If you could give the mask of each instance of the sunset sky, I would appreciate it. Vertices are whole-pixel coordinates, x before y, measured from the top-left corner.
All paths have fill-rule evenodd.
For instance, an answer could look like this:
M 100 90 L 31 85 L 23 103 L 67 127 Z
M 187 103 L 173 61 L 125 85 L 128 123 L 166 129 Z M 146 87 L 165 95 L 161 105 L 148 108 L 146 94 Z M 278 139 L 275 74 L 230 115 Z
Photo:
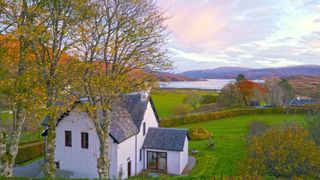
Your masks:
M 161 7 L 168 10 L 167 14 L 171 17 L 167 22 L 168 29 L 171 33 L 168 47 L 171 53 L 170 57 L 174 60 L 177 67 L 176 72 L 179 72 L 192 69 L 205 69 L 223 66 L 239 66 L 256 68 L 271 67 L 277 67 L 310 64 L 320 64 L 320 0 L 157 0 Z

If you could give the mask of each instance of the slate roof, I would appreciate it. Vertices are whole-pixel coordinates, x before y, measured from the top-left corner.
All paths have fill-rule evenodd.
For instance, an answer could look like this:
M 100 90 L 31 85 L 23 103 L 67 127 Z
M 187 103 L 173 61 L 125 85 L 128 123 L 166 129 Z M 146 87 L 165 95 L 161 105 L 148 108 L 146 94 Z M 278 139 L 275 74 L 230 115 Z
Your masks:
M 122 100 L 118 100 L 113 107 L 113 109 L 110 114 L 111 121 L 110 122 L 110 135 L 115 141 L 119 143 L 122 142 L 132 136 L 137 134 L 139 131 L 132 119 L 130 114 L 125 107 L 124 103 Z
M 110 136 L 118 143 L 120 143 L 132 136 L 137 134 L 144 118 L 148 103 L 150 101 L 152 107 L 158 121 L 158 116 L 153 104 L 151 97 L 142 97 L 146 95 L 140 92 L 138 93 L 125 94 L 114 102 L 113 109 L 110 114 L 111 121 L 110 122 Z M 57 121 L 57 125 L 65 116 L 68 116 L 70 111 L 74 108 L 76 104 L 87 101 L 87 98 L 81 98 L 81 100 L 75 103 L 71 110 L 67 112 L 63 113 Z M 49 118 L 45 117 L 42 122 L 43 127 L 44 126 L 48 125 Z
M 123 95 L 123 98 L 125 106 L 131 115 L 131 117 L 135 124 L 137 128 L 140 128 L 147 108 L 148 103 L 148 99 L 143 99 L 141 93 L 130 93 L 132 94 L 127 94 Z
M 111 112 L 110 113 L 110 120 L 111 118 L 110 125 L 110 136 L 118 143 L 120 143 L 134 135 L 136 135 L 139 131 L 139 130 L 134 122 L 130 113 L 127 109 L 124 100 L 120 98 L 114 102 L 113 108 Z M 64 112 L 60 117 L 57 122 L 57 126 L 61 120 L 66 116 L 68 116 L 69 112 Z M 47 115 L 43 120 L 41 124 L 45 126 L 49 124 L 48 123 L 49 118 Z M 86 102 L 87 100 L 83 98 L 80 102 L 75 103 L 75 104 L 83 102 Z M 102 116 L 102 112 L 101 110 L 101 114 Z M 46 133 L 45 131 L 44 134 Z
M 309 105 L 316 104 L 317 102 L 317 101 L 310 99 L 295 98 L 290 101 L 290 105 Z
M 148 149 L 164 150 L 175 151 L 183 151 L 184 143 L 185 143 L 185 139 L 187 136 L 187 131 L 186 129 L 166 128 L 149 128 L 148 132 L 145 139 L 143 146 L 143 148 Z

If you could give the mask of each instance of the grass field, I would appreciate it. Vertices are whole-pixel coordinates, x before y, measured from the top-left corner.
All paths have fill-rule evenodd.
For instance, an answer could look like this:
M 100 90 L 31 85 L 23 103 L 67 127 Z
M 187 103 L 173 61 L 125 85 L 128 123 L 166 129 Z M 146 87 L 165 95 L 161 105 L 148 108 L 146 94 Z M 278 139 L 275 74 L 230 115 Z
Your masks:
M 9 112 L 2 112 L 1 115 L 1 120 L 6 121 L 4 120 L 9 120 L 7 119 L 11 116 Z
M 31 132 L 22 132 L 22 134 L 20 138 L 20 143 L 25 143 L 37 141 L 42 140 L 44 139 L 41 136 L 41 131 L 43 130 L 39 129 Z M 11 114 L 8 112 L 2 112 L 1 115 L 1 120 L 5 122 L 8 120 L 12 119 L 12 114 Z
M 160 118 L 164 118 L 170 116 L 173 108 L 179 105 L 179 104 L 183 104 L 183 101 L 186 96 L 191 93 L 195 93 L 200 95 L 217 95 L 217 92 L 208 90 L 180 90 L 164 89 L 160 89 L 158 90 L 153 90 L 151 94 L 153 100 Z
M 232 176 L 237 175 L 236 168 L 236 163 L 243 158 L 244 158 L 246 145 L 245 140 L 245 136 L 247 131 L 247 127 L 250 121 L 262 121 L 271 124 L 279 123 L 287 121 L 299 121 L 303 120 L 303 115 L 283 115 L 251 115 L 241 116 L 212 121 L 206 122 L 187 125 L 179 126 L 179 128 L 204 127 L 213 134 L 213 139 L 216 145 L 215 150 L 211 150 L 207 149 L 207 140 L 199 141 L 189 141 L 189 150 L 195 149 L 200 152 L 195 156 L 197 160 L 197 163 L 195 167 L 189 175 L 192 176 Z

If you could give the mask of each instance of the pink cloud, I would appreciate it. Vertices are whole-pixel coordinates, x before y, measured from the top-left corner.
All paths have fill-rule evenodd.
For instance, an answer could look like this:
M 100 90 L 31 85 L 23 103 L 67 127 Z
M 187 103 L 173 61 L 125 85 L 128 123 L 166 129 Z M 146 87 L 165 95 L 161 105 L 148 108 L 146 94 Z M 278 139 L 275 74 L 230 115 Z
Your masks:
M 172 31 L 177 38 L 181 41 L 188 43 L 199 43 L 204 42 L 212 38 L 214 34 L 223 28 L 227 24 L 219 19 L 219 14 L 212 8 L 205 8 L 200 10 L 194 10 L 193 12 L 187 11 L 179 11 L 175 12 L 171 19 L 169 19 L 167 23 L 170 31 Z
M 167 46 L 183 52 L 184 56 L 173 56 L 173 60 L 191 59 L 199 61 L 209 59 L 217 65 L 221 65 L 222 61 L 218 62 L 214 60 L 218 55 L 220 59 L 240 63 L 243 65 L 250 65 L 259 67 L 268 65 L 254 60 L 267 60 L 277 66 L 288 64 L 296 64 L 302 60 L 310 62 L 318 61 L 320 43 L 318 38 L 313 37 L 311 42 L 303 42 L 304 46 L 294 51 L 288 50 L 282 45 L 273 44 L 270 42 L 277 42 L 289 36 L 292 40 L 285 42 L 286 46 L 293 47 L 297 46 L 295 43 L 311 32 L 318 32 L 320 19 L 315 18 L 319 15 L 312 10 L 320 6 L 319 0 L 307 0 L 314 3 L 303 3 L 296 5 L 290 1 L 283 1 L 265 0 L 261 1 L 257 0 L 190 0 L 156 0 L 161 7 L 168 10 L 167 15 L 171 17 L 167 20 L 168 30 L 173 33 Z M 298 29 L 291 28 L 292 22 L 299 18 L 304 20 L 298 25 L 304 28 Z M 260 52 L 261 47 L 267 48 L 269 52 Z M 312 52 L 316 52 L 312 54 L 307 54 L 304 52 Z M 215 58 L 211 58 L 213 54 Z M 236 50 L 239 52 L 232 52 Z

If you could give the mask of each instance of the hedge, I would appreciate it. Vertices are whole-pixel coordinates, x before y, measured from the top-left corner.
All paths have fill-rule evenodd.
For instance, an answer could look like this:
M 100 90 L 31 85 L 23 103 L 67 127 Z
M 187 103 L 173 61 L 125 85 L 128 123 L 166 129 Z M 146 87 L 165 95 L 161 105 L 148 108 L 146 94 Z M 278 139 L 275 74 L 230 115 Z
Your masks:
M 179 117 L 175 118 L 161 120 L 160 122 L 160 126 L 163 127 L 169 127 L 181 125 L 189 124 L 208 121 L 237 116 L 243 115 L 256 114 L 285 114 L 283 113 L 292 114 L 302 114 L 306 112 L 309 108 L 305 107 L 290 107 L 288 108 L 267 108 L 261 109 L 263 108 L 257 109 L 238 109 L 222 111 L 206 113 L 198 114 L 194 114 L 183 117 Z M 320 107 L 314 107 L 311 109 L 316 109 L 320 110 Z
M 15 163 L 18 164 L 20 164 L 37 158 L 43 155 L 44 153 L 44 143 L 42 140 L 41 142 L 31 143 L 32 144 L 23 145 L 19 147 L 18 152 Z

